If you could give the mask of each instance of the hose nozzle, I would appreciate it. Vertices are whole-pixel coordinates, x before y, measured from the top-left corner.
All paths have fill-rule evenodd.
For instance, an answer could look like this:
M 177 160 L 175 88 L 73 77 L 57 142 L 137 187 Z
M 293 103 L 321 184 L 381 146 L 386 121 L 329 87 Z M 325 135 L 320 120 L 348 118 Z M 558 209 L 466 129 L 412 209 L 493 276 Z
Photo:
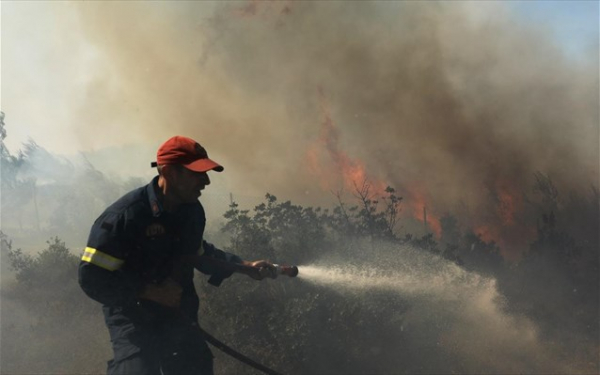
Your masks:
M 279 274 L 286 275 L 290 277 L 296 277 L 298 274 L 298 267 L 296 266 L 280 265 L 274 264 L 274 265 L 276 269 L 276 273 Z

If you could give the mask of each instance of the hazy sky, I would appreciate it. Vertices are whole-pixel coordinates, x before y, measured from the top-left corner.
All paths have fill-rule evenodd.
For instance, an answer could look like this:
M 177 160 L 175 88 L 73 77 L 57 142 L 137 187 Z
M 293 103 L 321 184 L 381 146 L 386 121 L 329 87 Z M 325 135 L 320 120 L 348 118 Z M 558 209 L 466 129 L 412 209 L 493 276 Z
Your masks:
M 583 58 L 586 50 L 593 50 L 597 51 L 598 45 L 599 2 L 593 0 L 587 1 L 551 0 L 542 0 L 540 1 L 514 1 L 508 2 L 519 15 L 537 24 L 545 25 L 553 36 L 562 46 L 568 54 L 578 58 Z

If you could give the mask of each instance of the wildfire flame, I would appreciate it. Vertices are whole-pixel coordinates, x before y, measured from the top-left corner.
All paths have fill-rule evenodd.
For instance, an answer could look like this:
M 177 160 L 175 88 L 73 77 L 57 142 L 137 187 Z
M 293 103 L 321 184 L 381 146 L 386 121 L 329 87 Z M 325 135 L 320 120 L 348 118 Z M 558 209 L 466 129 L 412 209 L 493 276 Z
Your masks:
M 354 191 L 366 181 L 369 180 L 370 190 L 377 195 L 381 195 L 385 192 L 386 184 L 382 181 L 376 180 L 372 181 L 367 174 L 365 164 L 359 160 L 351 157 L 345 152 L 341 148 L 339 144 L 340 140 L 340 132 L 333 120 L 328 102 L 321 87 L 318 91 L 319 96 L 320 108 L 322 120 L 318 139 L 308 149 L 306 153 L 306 162 L 309 169 L 312 173 L 318 176 L 322 187 L 331 190 L 334 186 L 339 185 L 340 180 L 344 188 L 350 191 Z M 323 150 L 327 158 L 333 165 L 332 171 L 324 170 L 324 159 Z
M 387 184 L 382 180 L 367 175 L 365 164 L 360 160 L 351 157 L 340 148 L 340 131 L 333 120 L 329 104 L 323 90 L 319 88 L 318 92 L 322 119 L 319 137 L 306 151 L 306 162 L 308 169 L 319 179 L 322 189 L 333 190 L 333 187 L 341 183 L 344 188 L 350 191 L 354 191 L 368 180 L 370 192 L 379 197 L 384 195 Z M 426 198 L 425 188 L 414 186 L 406 189 L 407 199 L 403 201 L 408 205 L 408 212 L 414 219 L 425 222 L 427 230 L 433 232 L 436 237 L 441 237 L 441 227 L 439 216 L 428 203 L 431 200 Z M 331 170 L 326 170 L 325 155 L 333 165 Z M 424 208 L 426 212 L 426 219 L 424 213 Z
M 496 184 L 497 208 L 497 213 L 504 225 L 511 226 L 515 224 L 515 216 L 522 206 L 522 197 L 505 182 L 501 182 Z
M 414 184 L 406 189 L 407 195 L 405 202 L 413 218 L 422 221 L 426 224 L 427 229 L 429 229 L 434 233 L 437 238 L 440 238 L 442 230 L 439 216 L 427 202 L 431 202 L 431 199 L 427 199 L 425 193 L 425 189 Z
M 365 163 L 347 154 L 340 145 L 341 133 L 333 118 L 327 98 L 322 88 L 318 89 L 321 118 L 319 136 L 307 149 L 305 158 L 307 167 L 312 174 L 316 176 L 323 190 L 332 191 L 341 185 L 349 191 L 355 191 L 367 181 L 373 196 L 380 197 L 385 195 L 386 183 L 367 174 Z M 508 179 L 497 178 L 488 188 L 493 197 L 493 207 L 486 211 L 489 215 L 478 214 L 473 217 L 476 223 L 471 225 L 473 232 L 479 235 L 483 241 L 489 242 L 493 241 L 498 244 L 507 258 L 516 252 L 508 250 L 528 241 L 535 235 L 535 230 L 523 224 L 523 196 L 511 184 Z M 442 235 L 441 215 L 424 183 L 413 181 L 406 185 L 399 187 L 399 191 L 403 197 L 404 212 L 418 222 L 422 222 L 426 233 L 433 233 L 438 240 Z
M 510 260 L 515 260 L 521 252 L 513 250 L 528 244 L 535 236 L 535 228 L 530 224 L 525 216 L 524 197 L 509 180 L 498 177 L 489 189 L 493 199 L 494 205 L 489 211 L 494 213 L 488 217 L 480 218 L 478 223 L 473 226 L 473 232 L 479 235 L 484 242 L 494 242 L 499 246 L 504 257 Z

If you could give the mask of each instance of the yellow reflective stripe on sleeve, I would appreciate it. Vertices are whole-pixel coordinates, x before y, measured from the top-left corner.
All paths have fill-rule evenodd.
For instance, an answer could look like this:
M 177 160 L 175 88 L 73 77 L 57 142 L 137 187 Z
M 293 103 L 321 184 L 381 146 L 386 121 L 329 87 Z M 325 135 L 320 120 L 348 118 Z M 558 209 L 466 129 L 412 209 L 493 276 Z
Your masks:
M 124 264 L 124 260 L 119 259 L 102 252 L 87 246 L 81 259 L 81 260 L 88 262 L 110 271 L 114 271 L 120 268 Z

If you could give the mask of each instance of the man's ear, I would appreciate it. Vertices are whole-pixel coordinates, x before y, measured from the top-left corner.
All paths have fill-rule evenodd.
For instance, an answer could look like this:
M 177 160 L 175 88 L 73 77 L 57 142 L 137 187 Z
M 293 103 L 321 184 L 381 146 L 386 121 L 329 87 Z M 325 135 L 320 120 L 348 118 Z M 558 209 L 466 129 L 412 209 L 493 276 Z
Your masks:
M 161 175 L 165 178 L 171 181 L 176 173 L 176 166 L 172 165 L 163 165 L 161 169 Z

